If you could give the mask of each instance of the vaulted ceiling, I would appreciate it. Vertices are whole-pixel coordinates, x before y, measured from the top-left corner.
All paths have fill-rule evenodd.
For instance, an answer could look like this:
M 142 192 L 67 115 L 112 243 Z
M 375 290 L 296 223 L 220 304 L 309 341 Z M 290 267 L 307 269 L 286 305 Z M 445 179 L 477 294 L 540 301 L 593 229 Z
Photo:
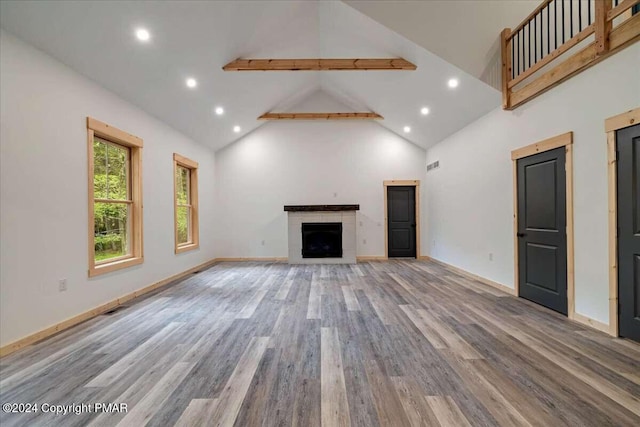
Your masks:
M 41 2 L 23 1 L 0 3 L 0 24 L 4 30 L 11 32 L 201 143 L 219 149 L 263 124 L 257 117 L 268 111 L 285 112 L 319 90 L 329 94 L 354 111 L 373 111 L 384 116 L 381 125 L 424 148 L 433 145 L 499 105 L 500 97 L 496 90 L 342 2 L 317 1 L 113 2 Z M 402 57 L 418 65 L 417 71 L 245 72 L 223 72 L 221 67 L 237 57 L 253 58 L 378 57 Z M 142 44 L 134 38 L 137 27 L 146 27 L 151 34 L 150 43 Z M 194 90 L 185 86 L 186 77 L 194 77 L 199 84 Z M 447 80 L 458 77 L 460 84 L 454 91 L 447 87 Z M 213 112 L 218 105 L 224 107 L 225 113 L 219 116 Z M 428 116 L 421 115 L 420 109 L 425 106 L 431 110 Z M 403 133 L 404 126 L 411 126 L 411 133 Z M 238 134 L 232 130 L 237 124 L 242 129 Z
M 411 1 L 383 0 L 344 0 L 347 4 L 437 55 L 472 75 L 481 79 L 486 77 L 492 66 L 500 61 L 499 54 L 500 50 L 499 35 L 504 28 L 514 28 L 540 4 L 540 0 L 420 0 Z

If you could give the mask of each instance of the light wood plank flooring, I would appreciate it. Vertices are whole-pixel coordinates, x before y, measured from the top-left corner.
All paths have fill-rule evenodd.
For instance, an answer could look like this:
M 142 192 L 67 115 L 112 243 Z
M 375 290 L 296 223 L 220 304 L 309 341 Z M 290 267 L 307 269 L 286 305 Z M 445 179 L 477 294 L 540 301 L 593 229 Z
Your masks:
M 1 426 L 115 426 L 379 426 L 640 426 L 640 346 L 576 324 L 555 313 L 428 262 L 406 260 L 342 266 L 292 266 L 282 263 L 221 263 L 113 313 L 99 317 L 0 360 L 0 402 L 71 404 L 106 402 L 127 403 L 127 413 L 33 414 L 0 414 Z

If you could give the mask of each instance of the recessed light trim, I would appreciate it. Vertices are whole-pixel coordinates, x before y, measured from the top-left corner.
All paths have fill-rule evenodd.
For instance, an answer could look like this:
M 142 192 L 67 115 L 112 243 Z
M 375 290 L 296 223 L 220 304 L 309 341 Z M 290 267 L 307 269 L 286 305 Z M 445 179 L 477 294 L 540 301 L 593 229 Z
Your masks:
M 421 110 L 420 109 L 422 115 L 428 115 L 430 111 L 428 107 L 422 107 Z
M 224 113 L 224 108 L 219 106 L 215 108 L 215 114 L 218 115 L 223 115 Z
M 150 34 L 148 30 L 144 28 L 139 28 L 135 30 L 135 32 L 136 38 L 140 41 L 144 42 L 148 42 L 150 39 Z
M 406 133 L 410 133 L 411 131 L 411 127 L 409 126 L 404 126 L 403 131 Z
M 459 86 L 459 80 L 456 78 L 450 78 L 448 82 L 448 87 L 451 88 L 455 88 Z
M 197 87 L 197 82 L 195 78 L 190 77 L 186 79 L 186 85 L 187 87 L 192 89 L 196 87 Z
M 239 133 L 241 131 L 241 127 L 237 125 L 233 127 L 233 130 L 235 133 Z

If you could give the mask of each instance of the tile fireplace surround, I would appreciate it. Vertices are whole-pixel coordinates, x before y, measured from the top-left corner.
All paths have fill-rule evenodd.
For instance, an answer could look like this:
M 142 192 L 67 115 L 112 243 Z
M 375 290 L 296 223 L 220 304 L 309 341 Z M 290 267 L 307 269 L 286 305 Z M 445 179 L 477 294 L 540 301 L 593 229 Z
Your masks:
M 359 210 L 359 205 L 288 205 L 283 208 L 288 214 L 288 263 L 293 264 L 356 264 L 356 211 Z M 303 223 L 328 223 L 342 222 L 342 244 L 343 256 L 339 258 L 302 258 L 302 235 L 301 231 Z

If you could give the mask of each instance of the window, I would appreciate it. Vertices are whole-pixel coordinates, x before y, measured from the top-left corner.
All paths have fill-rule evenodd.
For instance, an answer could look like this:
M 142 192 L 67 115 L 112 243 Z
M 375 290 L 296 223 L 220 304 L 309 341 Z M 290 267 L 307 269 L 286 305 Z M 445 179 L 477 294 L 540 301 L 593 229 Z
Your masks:
M 198 198 L 198 186 L 197 173 L 198 163 L 180 155 L 174 153 L 174 184 L 175 224 L 175 254 L 198 248 L 199 244 Z
M 89 174 L 89 276 L 94 276 L 138 264 L 143 263 L 142 236 L 141 152 L 143 144 L 141 139 L 92 118 L 87 118 Z

